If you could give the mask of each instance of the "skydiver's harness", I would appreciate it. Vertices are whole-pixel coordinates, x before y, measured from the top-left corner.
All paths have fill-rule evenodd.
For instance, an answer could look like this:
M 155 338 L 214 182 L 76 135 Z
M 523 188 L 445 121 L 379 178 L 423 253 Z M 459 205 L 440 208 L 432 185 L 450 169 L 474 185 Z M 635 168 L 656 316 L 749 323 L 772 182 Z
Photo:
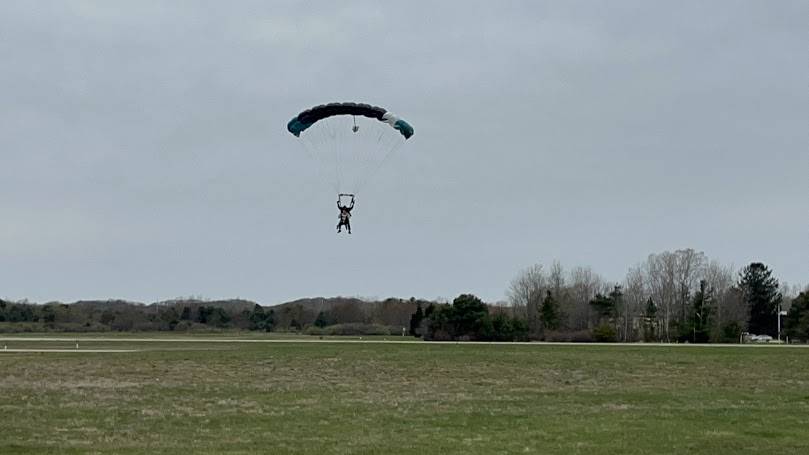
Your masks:
M 348 224 L 349 220 L 351 216 L 351 209 L 353 209 L 354 203 L 354 194 L 349 194 L 339 193 L 338 196 L 338 207 L 340 210 L 339 218 L 341 226 L 342 225 Z M 350 196 L 352 201 L 350 207 L 343 206 L 340 199 L 344 196 Z

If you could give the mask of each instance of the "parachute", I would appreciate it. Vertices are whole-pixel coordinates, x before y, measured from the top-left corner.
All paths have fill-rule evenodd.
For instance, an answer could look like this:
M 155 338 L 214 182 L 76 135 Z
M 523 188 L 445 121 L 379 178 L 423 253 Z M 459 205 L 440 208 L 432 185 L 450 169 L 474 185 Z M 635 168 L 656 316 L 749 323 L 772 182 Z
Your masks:
M 317 162 L 322 175 L 332 186 L 336 193 L 359 193 L 372 176 L 381 168 L 385 161 L 414 134 L 414 129 L 409 123 L 383 108 L 361 103 L 344 102 L 320 105 L 302 112 L 287 123 L 287 130 L 299 139 L 310 157 Z

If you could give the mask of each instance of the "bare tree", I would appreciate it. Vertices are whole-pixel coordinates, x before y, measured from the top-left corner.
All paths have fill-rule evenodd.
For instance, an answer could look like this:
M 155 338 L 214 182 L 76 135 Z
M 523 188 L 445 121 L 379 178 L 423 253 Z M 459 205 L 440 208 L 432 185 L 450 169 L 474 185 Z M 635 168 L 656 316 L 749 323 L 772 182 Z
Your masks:
M 674 253 L 676 260 L 676 276 L 677 298 L 677 304 L 680 309 L 679 323 L 682 324 L 686 321 L 692 293 L 697 289 L 700 280 L 703 274 L 703 270 L 707 261 L 703 252 L 696 252 L 695 250 L 688 248 L 689 249 L 677 250 Z
M 520 315 L 525 318 L 529 328 L 529 332 L 533 334 L 538 333 L 539 327 L 539 308 L 544 292 L 547 287 L 547 279 L 541 264 L 536 264 L 521 271 L 515 279 L 511 282 L 508 293 L 508 297 L 516 315 Z
M 550 288 L 553 293 L 555 298 L 559 299 L 564 290 L 566 282 L 565 271 L 561 263 L 556 259 L 550 267 L 548 282 Z
M 667 251 L 659 254 L 653 254 L 649 256 L 645 265 L 648 281 L 650 294 L 657 305 L 662 314 L 660 315 L 663 325 L 663 334 L 666 341 L 670 341 L 670 329 L 672 316 L 676 299 L 676 280 L 677 260 L 674 254 Z
M 369 304 L 370 308 L 370 317 L 371 323 L 399 327 L 399 328 L 408 326 L 412 315 L 415 311 L 418 302 L 414 297 L 409 300 L 404 300 L 396 298 L 388 298 L 381 302 L 376 302 Z M 430 303 L 424 302 L 423 307 L 425 307 Z
M 639 264 L 634 267 L 630 268 L 625 279 L 624 286 L 624 294 L 623 299 L 624 307 L 622 316 L 624 320 L 623 337 L 623 341 L 632 341 L 636 339 L 635 332 L 639 328 L 635 322 L 641 320 L 649 294 L 646 284 L 646 278 L 643 267 Z
M 663 330 L 666 341 L 671 341 L 672 336 L 671 331 L 673 321 L 682 324 L 686 321 L 691 294 L 695 291 L 702 276 L 707 261 L 704 254 L 689 248 L 672 252 L 666 251 L 648 256 L 645 266 L 650 295 L 659 306 L 662 311 Z
M 606 282 L 589 267 L 576 267 L 571 270 L 569 291 L 571 299 L 569 308 L 567 312 L 568 318 L 568 327 L 574 330 L 590 329 L 593 327 L 594 315 L 590 302 L 597 293 L 605 290 Z
M 723 265 L 715 260 L 711 260 L 705 267 L 703 273 L 703 278 L 706 282 L 713 295 L 713 313 L 714 339 L 719 338 L 723 327 L 731 321 L 735 321 L 742 326 L 744 322 L 745 314 L 744 309 L 739 307 L 741 300 L 737 298 L 733 290 L 735 273 L 733 267 Z
M 624 341 L 636 341 L 641 334 L 640 330 L 651 324 L 655 329 L 655 337 L 667 341 L 674 341 L 688 319 L 692 297 L 697 290 L 701 280 L 705 280 L 713 297 L 711 306 L 715 308 L 712 331 L 714 339 L 720 338 L 728 322 L 736 323 L 731 327 L 744 327 L 746 311 L 735 287 L 733 267 L 709 260 L 703 252 L 689 248 L 651 254 L 645 261 L 630 268 L 622 282 L 612 283 L 606 281 L 589 267 L 573 267 L 568 274 L 560 262 L 554 261 L 547 270 L 538 264 L 525 269 L 510 283 L 508 295 L 513 314 L 526 319 L 532 332 L 538 333 L 540 304 L 547 290 L 552 293 L 562 315 L 562 331 L 579 331 L 592 329 L 597 321 L 591 302 L 598 292 L 608 296 L 615 286 L 621 286 L 622 296 L 616 308 L 615 325 L 620 339 Z M 647 321 L 647 310 L 650 300 L 654 305 L 654 321 Z
M 331 309 L 329 313 L 334 323 L 340 324 L 361 322 L 359 323 L 370 323 L 370 318 L 368 312 L 368 306 L 356 299 L 340 299 Z M 296 321 L 300 323 L 305 316 L 296 314 Z M 314 321 L 314 317 L 311 317 L 310 323 Z

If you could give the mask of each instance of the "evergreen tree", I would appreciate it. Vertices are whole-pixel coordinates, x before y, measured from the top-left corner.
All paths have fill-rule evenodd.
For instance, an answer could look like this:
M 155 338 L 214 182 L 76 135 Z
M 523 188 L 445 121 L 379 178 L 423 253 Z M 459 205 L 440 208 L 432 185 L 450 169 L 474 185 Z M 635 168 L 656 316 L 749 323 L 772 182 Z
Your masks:
M 432 315 L 436 308 L 435 304 L 431 301 L 424 312 L 424 317 L 429 319 L 431 315 Z
M 427 326 L 427 331 L 423 335 L 425 339 L 432 340 L 450 340 L 454 338 L 455 331 L 452 325 L 453 313 L 453 309 L 451 305 L 437 305 L 430 304 L 425 312 L 425 319 L 428 321 Z
M 515 341 L 528 341 L 528 329 L 527 322 L 523 319 L 515 317 L 511 319 L 511 329 L 512 339 Z
M 320 311 L 317 316 L 314 322 L 315 327 L 323 328 L 327 326 L 328 325 L 328 321 L 324 312 Z
M 481 327 L 483 317 L 488 315 L 488 309 L 485 304 L 477 297 L 471 294 L 462 294 L 453 300 L 452 307 L 452 320 L 455 331 L 455 336 L 460 337 L 466 336 L 474 338 L 479 334 Z
M 197 322 L 203 324 L 207 324 L 210 316 L 213 311 L 213 307 L 200 306 L 198 309 L 198 313 Z
M 784 321 L 785 334 L 791 339 L 796 340 L 809 341 L 809 291 L 802 293 L 792 301 L 792 305 Z
M 45 323 L 52 324 L 56 321 L 56 314 L 52 305 L 45 305 L 42 309 L 42 319 Z
M 617 285 L 616 285 L 610 293 L 609 296 L 611 300 L 612 298 L 613 304 L 613 315 L 617 314 L 617 308 L 621 305 L 623 297 L 622 287 Z
M 502 313 L 498 313 L 491 318 L 491 327 L 492 331 L 489 339 L 496 341 L 510 341 L 514 340 L 514 336 L 511 318 Z
M 540 310 L 540 319 L 545 330 L 556 330 L 560 324 L 560 314 L 559 307 L 555 300 L 551 291 L 547 289 L 545 298 L 543 301 Z
M 766 334 L 773 337 L 777 337 L 777 313 L 780 308 L 782 296 L 778 289 L 779 285 L 778 280 L 772 276 L 771 270 L 765 264 L 753 262 L 741 271 L 738 286 L 743 292 L 744 298 L 750 309 L 748 331 L 754 334 Z
M 266 315 L 262 306 L 256 304 L 253 309 L 250 313 L 248 318 L 250 322 L 250 330 L 265 330 L 265 325 Z
M 721 342 L 730 343 L 738 343 L 740 339 L 743 329 L 740 324 L 736 321 L 729 321 L 722 327 L 721 338 Z
M 269 332 L 273 331 L 275 323 L 275 312 L 272 308 L 269 311 L 265 313 L 264 326 L 264 330 L 268 332 Z
M 409 332 L 411 336 L 417 337 L 420 335 L 418 332 L 425 315 L 423 311 L 420 303 L 417 303 L 417 307 L 415 313 L 411 315 L 410 322 L 410 328 Z
M 168 307 L 159 309 L 159 320 L 163 323 L 163 327 L 168 328 L 168 330 L 172 330 L 176 327 L 179 322 L 179 316 L 176 309 L 173 307 Z
M 197 322 L 214 326 L 223 327 L 229 322 L 231 318 L 223 308 L 214 306 L 200 306 L 198 310 L 198 315 Z
M 623 296 L 619 286 L 615 286 L 614 290 L 607 297 L 600 293 L 597 293 L 595 297 L 589 302 L 599 316 L 599 320 L 606 318 L 610 319 L 616 317 L 617 304 Z
M 226 326 L 231 319 L 230 315 L 221 307 L 209 307 L 211 310 L 210 315 L 208 319 L 208 323 L 214 325 L 218 327 L 222 327 Z
M 428 322 L 426 333 L 422 334 L 428 340 L 473 339 L 481 339 L 492 335 L 492 321 L 488 314 L 488 307 L 476 296 L 469 294 L 462 294 L 453 300 L 452 305 L 429 306 L 425 318 Z

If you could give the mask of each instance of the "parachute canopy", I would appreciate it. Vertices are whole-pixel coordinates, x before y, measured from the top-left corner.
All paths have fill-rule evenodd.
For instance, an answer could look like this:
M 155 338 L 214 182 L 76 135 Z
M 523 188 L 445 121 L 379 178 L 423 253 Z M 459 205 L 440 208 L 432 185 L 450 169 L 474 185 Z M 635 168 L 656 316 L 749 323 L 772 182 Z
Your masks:
M 406 142 L 415 132 L 409 123 L 383 108 L 361 103 L 343 102 L 325 104 L 303 111 L 287 123 L 287 130 L 296 137 L 309 156 L 317 165 L 321 180 L 328 182 L 337 193 L 359 194 L 363 187 L 378 171 L 392 154 Z
M 349 102 L 343 102 L 341 103 L 331 103 L 317 106 L 302 112 L 292 119 L 287 126 L 288 131 L 297 137 L 300 137 L 301 133 L 319 121 L 329 117 L 342 115 L 361 116 L 381 121 L 388 124 L 401 133 L 405 139 L 409 139 L 414 133 L 414 129 L 409 123 L 383 108 L 366 104 Z

